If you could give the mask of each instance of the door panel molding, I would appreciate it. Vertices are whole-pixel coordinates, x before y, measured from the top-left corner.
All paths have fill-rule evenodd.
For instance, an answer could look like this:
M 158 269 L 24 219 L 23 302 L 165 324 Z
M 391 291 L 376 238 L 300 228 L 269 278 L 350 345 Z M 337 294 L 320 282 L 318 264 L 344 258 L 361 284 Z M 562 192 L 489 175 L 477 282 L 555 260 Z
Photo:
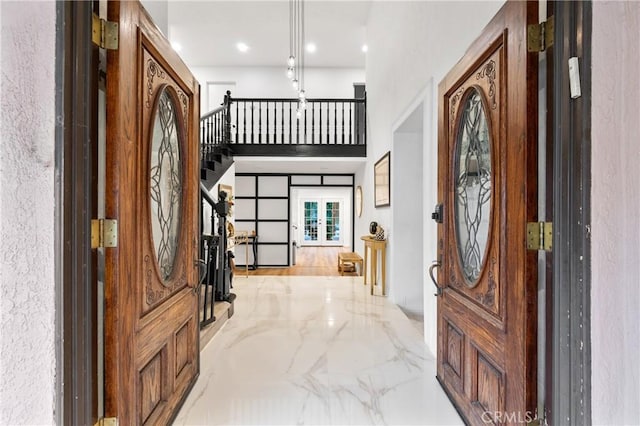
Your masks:
M 500 188 L 503 180 L 504 163 L 502 142 L 505 138 L 503 120 L 506 110 L 497 107 L 503 103 L 502 95 L 507 92 L 505 73 L 506 63 L 504 46 L 505 34 L 501 31 L 495 31 L 499 34 L 490 45 L 473 56 L 477 57 L 444 94 L 449 111 L 447 124 L 449 145 L 447 162 L 451 171 L 450 181 L 455 182 L 455 159 L 451 154 L 455 152 L 460 129 L 456 126 L 460 118 L 460 107 L 477 87 L 483 99 L 491 138 L 490 153 L 492 169 L 492 191 L 489 210 L 490 214 L 488 229 L 489 240 L 483 252 L 484 257 L 481 268 L 482 274 L 472 286 L 459 272 L 461 268 L 459 250 L 455 236 L 456 217 L 452 193 L 448 211 L 448 232 L 455 239 L 448 246 L 449 250 L 448 257 L 453 259 L 446 271 L 448 278 L 447 285 L 462 297 L 502 322 L 504 318 L 505 298 L 501 288 L 497 284 L 504 259 L 500 257 L 501 241 L 505 241 L 504 236 L 492 230 L 504 215 L 504 195 L 493 188 Z

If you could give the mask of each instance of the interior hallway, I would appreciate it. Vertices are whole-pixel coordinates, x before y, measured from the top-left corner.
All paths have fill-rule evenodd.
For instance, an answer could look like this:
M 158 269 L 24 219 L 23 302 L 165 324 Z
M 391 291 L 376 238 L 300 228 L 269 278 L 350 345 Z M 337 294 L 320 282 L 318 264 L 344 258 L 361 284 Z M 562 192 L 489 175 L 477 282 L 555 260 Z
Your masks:
M 422 337 L 403 313 L 386 298 L 370 296 L 360 277 L 253 276 L 234 281 L 234 291 L 237 295 L 234 315 L 201 353 L 201 372 L 198 380 L 175 421 L 176 425 L 278 425 L 301 424 L 340 425 L 347 424 L 422 424 L 462 424 L 461 420 L 437 382 L 434 357 L 425 347 Z

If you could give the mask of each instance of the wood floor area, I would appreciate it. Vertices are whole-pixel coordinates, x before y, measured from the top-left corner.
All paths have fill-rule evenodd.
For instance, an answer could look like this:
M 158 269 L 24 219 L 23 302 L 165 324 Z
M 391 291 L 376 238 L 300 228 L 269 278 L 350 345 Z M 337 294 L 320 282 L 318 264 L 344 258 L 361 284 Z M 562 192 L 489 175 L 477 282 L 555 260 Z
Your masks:
M 259 268 L 254 271 L 249 271 L 249 275 L 290 276 L 340 276 L 337 266 L 337 259 L 338 253 L 351 251 L 349 247 L 317 247 L 303 246 L 297 248 L 296 259 L 296 266 L 277 268 Z M 236 268 L 235 273 L 235 277 L 240 277 L 245 276 L 245 268 Z M 355 273 L 349 273 L 345 272 L 344 276 L 351 275 L 358 275 Z

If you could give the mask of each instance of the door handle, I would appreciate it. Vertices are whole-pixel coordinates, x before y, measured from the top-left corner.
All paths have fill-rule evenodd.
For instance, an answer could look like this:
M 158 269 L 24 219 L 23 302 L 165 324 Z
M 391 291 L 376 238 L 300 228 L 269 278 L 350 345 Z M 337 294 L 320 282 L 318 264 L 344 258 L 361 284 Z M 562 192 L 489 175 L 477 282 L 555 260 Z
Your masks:
M 203 283 L 207 272 L 207 265 L 205 261 L 201 259 L 194 259 L 194 267 L 198 269 L 198 282 L 192 287 L 193 293 L 198 294 Z
M 439 261 L 433 261 L 433 262 L 429 268 L 428 272 L 431 279 L 437 290 L 437 294 L 433 294 L 436 296 L 440 296 L 442 293 L 442 287 L 437 283 L 437 279 L 435 277 L 433 273 L 434 269 L 437 268 L 441 267 L 441 262 Z
M 431 217 L 436 223 L 441 224 L 443 223 L 443 204 L 439 203 L 435 207 Z

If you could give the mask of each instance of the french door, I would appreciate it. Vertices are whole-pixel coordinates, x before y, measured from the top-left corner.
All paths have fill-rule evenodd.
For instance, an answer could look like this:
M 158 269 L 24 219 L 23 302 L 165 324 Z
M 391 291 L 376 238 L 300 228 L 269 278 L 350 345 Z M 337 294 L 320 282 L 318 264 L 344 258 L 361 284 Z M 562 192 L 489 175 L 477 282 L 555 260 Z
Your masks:
M 108 20 L 118 24 L 119 47 L 107 52 L 106 117 L 106 141 L 105 153 L 106 175 L 105 213 L 108 218 L 117 220 L 118 247 L 105 249 L 105 316 L 104 321 L 105 417 L 115 417 L 120 425 L 168 424 L 176 414 L 184 397 L 194 383 L 199 372 L 199 329 L 196 261 L 198 257 L 199 142 L 199 84 L 161 33 L 138 1 L 109 1 Z
M 316 246 L 343 246 L 343 211 L 342 200 L 329 198 L 319 198 L 317 199 L 303 199 L 301 205 L 302 227 L 303 233 L 301 241 L 301 245 Z
M 537 218 L 537 54 L 528 52 L 526 42 L 527 24 L 538 23 L 538 2 L 508 1 L 439 85 L 438 196 L 443 206 L 438 233 L 438 330 L 437 377 L 467 423 L 474 425 L 529 423 L 535 416 L 537 384 L 536 336 L 537 324 L 537 252 L 526 250 L 526 225 Z

